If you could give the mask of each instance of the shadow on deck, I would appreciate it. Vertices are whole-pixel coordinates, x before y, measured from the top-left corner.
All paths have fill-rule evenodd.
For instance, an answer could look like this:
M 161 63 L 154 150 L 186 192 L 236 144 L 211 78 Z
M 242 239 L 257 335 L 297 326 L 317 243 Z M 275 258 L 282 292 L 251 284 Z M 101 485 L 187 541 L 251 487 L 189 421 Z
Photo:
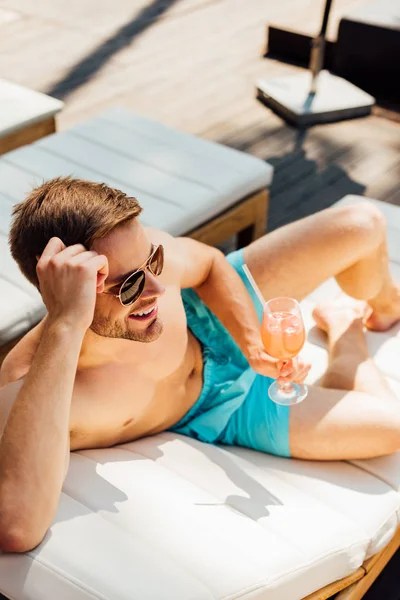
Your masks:
M 319 137 L 317 147 L 314 140 L 310 149 L 306 148 L 307 131 L 299 131 L 294 136 L 294 141 L 290 150 L 279 154 L 268 154 L 268 143 L 265 151 L 256 153 L 275 167 L 273 180 L 270 190 L 270 202 L 268 222 L 268 232 L 281 226 L 329 207 L 348 194 L 364 195 L 366 186 L 352 179 L 343 167 L 334 163 L 335 157 L 343 159 L 345 153 L 347 160 L 351 160 L 351 147 L 344 151 L 343 146 L 336 144 L 330 139 Z M 218 141 L 252 154 L 266 139 L 266 132 L 261 127 L 232 142 L 230 138 L 222 139 Z M 308 151 L 312 154 L 319 153 L 323 164 L 308 156 Z M 271 139 L 271 132 L 268 130 L 268 139 Z M 280 129 L 284 138 L 284 128 Z
M 142 8 L 137 15 L 121 27 L 112 35 L 98 46 L 83 59 L 71 67 L 67 74 L 61 79 L 49 88 L 45 93 L 56 98 L 64 100 L 73 92 L 97 74 L 98 71 L 105 66 L 108 61 L 123 48 L 131 45 L 132 41 L 138 37 L 159 20 L 162 15 L 167 12 L 169 8 L 180 0 L 154 0 L 151 4 Z

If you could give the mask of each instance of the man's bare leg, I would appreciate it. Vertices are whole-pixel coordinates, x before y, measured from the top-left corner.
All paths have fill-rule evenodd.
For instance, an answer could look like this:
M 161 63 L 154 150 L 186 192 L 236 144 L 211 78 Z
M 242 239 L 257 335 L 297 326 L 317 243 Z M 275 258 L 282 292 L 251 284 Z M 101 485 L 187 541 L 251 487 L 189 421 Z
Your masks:
M 327 279 L 334 275 L 342 290 L 354 298 L 367 300 L 373 310 L 367 324 L 372 329 L 387 329 L 400 319 L 400 287 L 393 282 L 389 270 L 386 236 L 386 223 L 383 215 L 372 203 L 366 202 L 344 206 L 335 206 L 276 230 L 257 240 L 244 249 L 244 258 L 265 297 L 290 296 L 301 300 Z
M 329 366 L 322 380 L 321 386 L 311 386 L 308 398 L 301 404 L 292 408 L 290 416 L 290 446 L 292 457 L 321 460 L 365 458 L 387 454 L 400 449 L 400 401 L 395 398 L 382 375 L 369 356 L 363 326 L 363 322 L 366 306 L 363 302 L 349 301 L 344 298 L 338 302 L 322 305 L 314 311 L 314 317 L 320 328 L 327 332 L 329 344 Z

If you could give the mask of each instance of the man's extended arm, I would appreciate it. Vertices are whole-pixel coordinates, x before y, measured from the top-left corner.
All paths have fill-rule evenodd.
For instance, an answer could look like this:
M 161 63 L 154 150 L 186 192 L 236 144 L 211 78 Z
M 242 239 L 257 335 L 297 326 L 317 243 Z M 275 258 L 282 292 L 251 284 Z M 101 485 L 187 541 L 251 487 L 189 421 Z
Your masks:
M 260 332 L 260 326 L 253 303 L 239 275 L 226 259 L 222 252 L 214 248 L 187 238 L 177 238 L 176 243 L 180 249 L 179 254 L 184 257 L 185 266 L 182 281 L 182 287 L 192 287 L 205 303 L 220 320 L 228 330 L 239 346 L 253 368 L 264 375 L 289 381 L 304 379 L 303 369 L 308 370 L 301 361 L 298 367 L 294 368 L 290 360 L 285 366 L 279 361 L 267 355 L 262 344 Z
M 101 291 L 107 272 L 107 259 L 78 245 L 67 248 L 57 237 L 51 239 L 38 263 L 38 274 L 43 298 L 48 309 L 48 315 L 41 340 L 31 367 L 23 382 L 15 382 L 2 388 L 0 394 L 0 549 L 6 551 L 23 552 L 31 549 L 41 542 L 55 514 L 65 474 L 66 458 L 69 454 L 69 428 L 70 408 L 77 365 L 83 337 L 93 318 L 96 290 Z

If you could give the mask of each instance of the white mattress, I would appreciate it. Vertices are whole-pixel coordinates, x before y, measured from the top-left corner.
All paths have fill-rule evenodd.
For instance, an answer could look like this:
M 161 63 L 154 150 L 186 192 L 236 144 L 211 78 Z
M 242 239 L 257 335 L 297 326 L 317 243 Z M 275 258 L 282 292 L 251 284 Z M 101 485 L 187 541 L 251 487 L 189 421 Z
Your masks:
M 400 519 L 400 453 L 379 459 L 353 462 L 317 463 L 279 458 L 245 449 L 212 446 L 178 435 L 164 433 L 114 448 L 78 452 L 71 455 L 71 463 L 55 519 L 42 544 L 33 551 L 23 555 L 0 555 L 0 591 L 13 600 L 81 600 L 85 599 L 132 600 L 298 600 L 332 582 L 352 573 L 370 556 L 382 549 L 392 539 Z M 400 341 L 399 326 L 394 332 L 382 334 L 369 333 L 369 343 L 377 362 L 385 371 L 400 400 L 400 374 L 398 368 Z M 310 312 L 316 300 L 331 293 L 336 285 L 330 280 L 303 302 L 309 334 L 305 352 L 314 364 L 309 381 L 316 380 L 326 367 L 327 356 L 323 338 L 311 328 Z M 392 240 L 390 250 L 393 269 L 400 275 L 400 252 L 395 242 L 400 230 L 400 209 L 382 204 L 381 208 L 388 214 Z M 347 197 L 344 202 L 358 199 Z

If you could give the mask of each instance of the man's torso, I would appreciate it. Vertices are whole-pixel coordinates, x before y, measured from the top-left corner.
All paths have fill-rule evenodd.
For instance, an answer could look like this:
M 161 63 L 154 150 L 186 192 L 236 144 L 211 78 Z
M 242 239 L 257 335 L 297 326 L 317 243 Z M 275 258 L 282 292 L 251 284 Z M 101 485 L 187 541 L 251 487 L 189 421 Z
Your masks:
M 203 382 L 203 361 L 200 343 L 187 327 L 186 316 L 179 287 L 171 284 L 159 302 L 159 309 L 164 325 L 163 333 L 157 341 L 147 344 L 123 340 L 122 360 L 103 362 L 98 366 L 88 365 L 83 352 L 80 357 L 74 385 L 70 416 L 70 434 L 71 450 L 99 447 L 108 447 L 166 430 L 179 421 L 196 402 L 200 395 Z M 13 351 L 12 363 L 16 366 L 8 382 L 21 378 L 28 372 L 41 338 L 43 326 L 39 326 L 18 344 Z
M 78 371 L 71 408 L 70 430 L 71 450 L 93 447 L 106 447 L 140 438 L 166 430 L 179 421 L 194 404 L 200 395 L 202 386 L 202 354 L 199 342 L 186 327 L 175 334 L 174 339 L 166 353 L 163 369 L 164 373 L 162 378 L 154 378 L 147 362 L 145 367 L 126 364 L 103 367 L 88 373 Z

